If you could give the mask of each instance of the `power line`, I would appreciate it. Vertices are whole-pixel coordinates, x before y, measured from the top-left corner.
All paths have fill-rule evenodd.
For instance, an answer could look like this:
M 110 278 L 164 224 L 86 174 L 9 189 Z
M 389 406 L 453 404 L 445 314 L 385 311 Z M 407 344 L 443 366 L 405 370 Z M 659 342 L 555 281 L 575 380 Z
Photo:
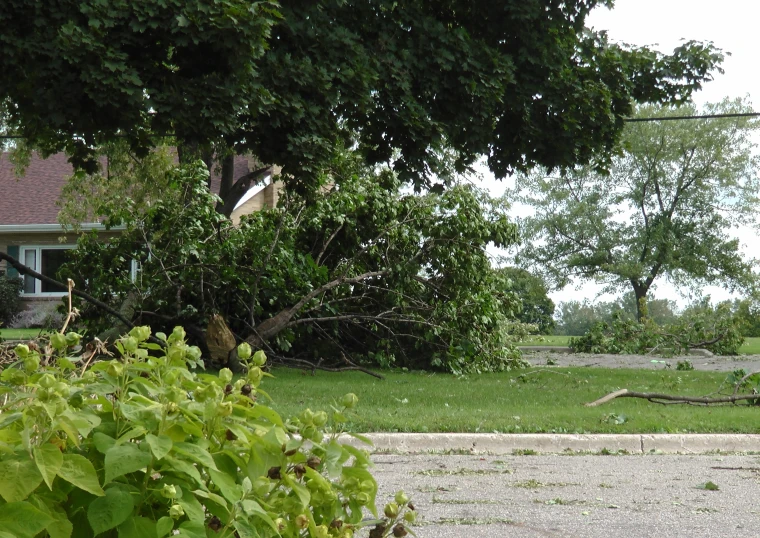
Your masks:
M 748 113 L 737 113 L 715 114 L 680 116 L 669 116 L 640 118 L 625 118 L 624 121 L 629 122 L 644 122 L 665 121 L 686 120 L 709 119 L 729 118 L 750 117 L 756 117 L 760 116 L 760 112 L 752 112 Z

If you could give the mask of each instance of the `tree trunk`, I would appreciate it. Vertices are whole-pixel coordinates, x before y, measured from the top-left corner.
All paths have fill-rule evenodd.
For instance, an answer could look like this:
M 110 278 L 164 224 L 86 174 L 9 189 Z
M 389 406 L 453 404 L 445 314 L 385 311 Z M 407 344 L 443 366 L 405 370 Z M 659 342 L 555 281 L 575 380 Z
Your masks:
M 644 318 L 649 317 L 647 302 L 647 298 L 648 288 L 635 281 L 631 281 L 636 299 L 636 307 L 637 321 L 642 322 Z

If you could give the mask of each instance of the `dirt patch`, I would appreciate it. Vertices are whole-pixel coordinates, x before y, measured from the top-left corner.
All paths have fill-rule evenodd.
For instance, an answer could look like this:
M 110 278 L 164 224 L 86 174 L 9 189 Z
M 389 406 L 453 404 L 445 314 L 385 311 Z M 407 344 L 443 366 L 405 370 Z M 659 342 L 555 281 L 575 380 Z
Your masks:
M 720 356 L 705 357 L 695 356 L 658 357 L 649 355 L 624 355 L 573 353 L 561 353 L 541 351 L 524 353 L 524 358 L 533 366 L 564 367 L 592 367 L 642 369 L 676 369 L 679 361 L 690 361 L 695 370 L 714 371 L 731 371 L 743 368 L 746 372 L 760 371 L 760 355 Z

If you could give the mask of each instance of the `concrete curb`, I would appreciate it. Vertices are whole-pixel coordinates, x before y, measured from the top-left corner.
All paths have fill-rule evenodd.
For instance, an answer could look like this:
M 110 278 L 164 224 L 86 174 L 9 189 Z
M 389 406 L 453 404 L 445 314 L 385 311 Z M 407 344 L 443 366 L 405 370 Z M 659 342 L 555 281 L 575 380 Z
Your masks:
M 485 453 L 492 454 L 511 454 L 522 451 L 532 451 L 543 454 L 566 454 L 582 452 L 598 453 L 657 454 L 689 454 L 753 452 L 760 452 L 760 434 L 599 434 L 587 435 L 565 434 L 488 434 L 458 433 L 425 434 L 420 433 L 373 433 L 364 435 L 375 444 L 370 450 L 374 452 L 420 453 L 431 452 Z M 347 436 L 340 440 L 359 447 L 367 447 L 356 439 Z

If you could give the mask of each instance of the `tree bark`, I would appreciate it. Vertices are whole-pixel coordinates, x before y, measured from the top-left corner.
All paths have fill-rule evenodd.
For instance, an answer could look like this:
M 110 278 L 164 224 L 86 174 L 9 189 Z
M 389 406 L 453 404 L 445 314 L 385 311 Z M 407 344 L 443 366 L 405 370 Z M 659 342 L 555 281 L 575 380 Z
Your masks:
M 645 286 L 634 280 L 631 281 L 631 282 L 636 300 L 636 309 L 637 321 L 642 322 L 644 318 L 648 317 L 647 299 L 648 287 Z

